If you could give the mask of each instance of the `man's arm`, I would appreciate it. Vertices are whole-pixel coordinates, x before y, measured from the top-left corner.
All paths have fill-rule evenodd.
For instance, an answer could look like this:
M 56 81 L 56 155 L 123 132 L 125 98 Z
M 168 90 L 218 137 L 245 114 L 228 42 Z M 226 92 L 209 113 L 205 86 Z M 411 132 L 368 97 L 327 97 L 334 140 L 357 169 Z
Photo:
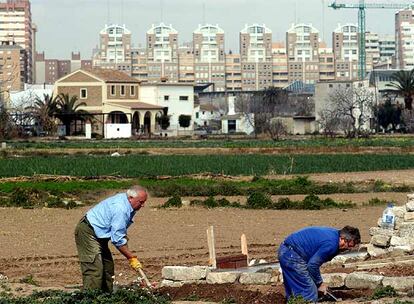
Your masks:
M 134 257 L 134 255 L 129 249 L 127 244 L 123 245 L 119 247 L 116 248 L 121 252 L 121 254 L 125 256 L 128 260 Z
M 320 268 L 322 264 L 332 259 L 332 257 L 336 254 L 334 254 L 332 249 L 327 245 L 328 246 L 322 246 L 311 258 L 308 262 L 308 270 L 313 280 L 318 287 L 320 287 L 323 282 L 320 271 Z

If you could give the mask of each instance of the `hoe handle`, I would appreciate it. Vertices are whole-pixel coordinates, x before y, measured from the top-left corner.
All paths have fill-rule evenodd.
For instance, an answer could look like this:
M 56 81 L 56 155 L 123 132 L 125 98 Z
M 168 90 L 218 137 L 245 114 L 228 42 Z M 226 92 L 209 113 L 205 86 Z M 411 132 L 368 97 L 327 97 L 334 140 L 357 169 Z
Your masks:
M 152 286 L 150 282 L 144 272 L 140 267 L 138 270 L 139 274 L 144 281 L 148 288 L 152 288 Z

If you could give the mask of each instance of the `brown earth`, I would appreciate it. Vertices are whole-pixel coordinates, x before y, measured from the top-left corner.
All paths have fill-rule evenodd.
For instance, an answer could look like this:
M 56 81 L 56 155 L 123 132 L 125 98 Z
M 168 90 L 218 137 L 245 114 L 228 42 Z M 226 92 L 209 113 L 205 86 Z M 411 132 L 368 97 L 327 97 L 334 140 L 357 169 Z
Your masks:
M 243 232 L 247 235 L 250 257 L 275 261 L 275 252 L 279 243 L 290 233 L 303 227 L 314 225 L 322 225 L 340 227 L 347 225 L 357 226 L 361 229 L 363 242 L 369 242 L 368 228 L 375 225 L 384 207 L 361 207 L 344 210 L 305 211 L 301 210 L 249 210 L 229 208 L 207 209 L 194 207 L 168 210 L 154 208 L 166 201 L 161 198 L 150 198 L 146 206 L 136 215 L 135 222 L 129 230 L 130 244 L 144 265 L 145 272 L 152 281 L 159 281 L 162 267 L 166 265 L 208 265 L 208 253 L 206 237 L 206 228 L 213 224 L 215 231 L 217 256 L 236 254 L 240 252 L 240 237 Z M 7 275 L 14 286 L 30 273 L 41 288 L 62 288 L 81 284 L 81 279 L 73 236 L 74 227 L 89 207 L 74 210 L 52 209 L 34 209 L 0 208 L 0 273 Z M 236 302 L 239 303 L 278 303 L 282 292 L 274 287 L 264 287 L 258 291 L 254 288 L 248 292 L 251 296 L 246 296 L 246 287 L 234 286 L 234 293 L 223 287 L 192 287 L 177 290 L 176 300 L 187 292 L 197 291 L 208 299 L 209 295 L 216 294 L 222 301 L 228 295 L 238 299 L 245 297 L 249 299 L 269 299 L 269 302 Z M 362 181 L 369 179 L 380 179 L 387 181 L 414 183 L 414 170 L 389 172 L 373 172 L 312 175 L 312 179 L 339 181 L 345 180 Z M 328 195 L 336 200 L 350 200 L 357 203 L 365 202 L 374 197 L 397 201 L 402 205 L 406 200 L 406 193 L 370 193 L 366 194 L 346 194 Z M 128 263 L 115 251 L 116 283 L 125 285 L 132 282 L 138 277 L 129 268 Z M 413 275 L 412 269 L 393 268 L 380 270 L 389 275 Z M 19 292 L 23 293 L 27 289 L 19 285 Z
M 362 207 L 345 211 L 339 210 L 309 211 L 293 210 L 278 211 L 274 210 L 215 209 L 193 208 L 173 210 L 152 209 L 165 200 L 151 199 L 146 207 L 137 214 L 135 224 L 129 229 L 130 245 L 142 261 L 147 275 L 152 279 L 159 280 L 162 267 L 166 265 L 207 265 L 208 255 L 206 236 L 206 228 L 211 225 L 215 227 L 216 246 L 218 255 L 235 254 L 240 252 L 240 235 L 246 233 L 249 245 L 249 253 L 252 258 L 261 258 L 271 261 L 275 260 L 275 251 L 279 243 L 290 233 L 302 227 L 313 225 L 322 225 L 339 227 L 349 224 L 361 227 L 363 241 L 369 241 L 368 228 L 375 225 L 383 207 Z M 13 280 L 17 280 L 31 273 L 41 286 L 58 287 L 81 283 L 73 236 L 73 231 L 76 224 L 88 208 L 73 210 L 51 209 L 36 209 L 32 210 L 11 208 L 1 208 L 0 213 L 0 258 L 1 272 Z M 125 260 L 116 252 L 116 281 L 123 283 L 131 282 L 137 276 L 129 269 Z

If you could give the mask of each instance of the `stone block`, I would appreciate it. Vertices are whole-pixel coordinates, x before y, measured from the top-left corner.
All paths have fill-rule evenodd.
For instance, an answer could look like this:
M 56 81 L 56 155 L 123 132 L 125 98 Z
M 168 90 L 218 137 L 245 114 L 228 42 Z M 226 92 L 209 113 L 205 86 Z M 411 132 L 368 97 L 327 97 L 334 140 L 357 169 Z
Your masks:
M 390 241 L 390 245 L 393 246 L 406 246 L 412 244 L 414 244 L 414 240 L 413 238 L 403 237 L 396 236 L 392 236 Z
M 162 270 L 162 278 L 167 280 L 180 281 L 185 281 L 198 280 L 205 279 L 210 269 L 206 266 L 195 266 L 191 267 L 179 266 L 165 266 Z
M 414 212 L 414 198 L 411 199 L 410 197 L 409 199 L 405 206 L 406 206 L 406 210 L 409 212 Z M 407 196 L 409 196 L 408 194 Z
M 407 200 L 409 201 L 410 200 L 414 200 L 414 194 L 407 194 Z
M 407 212 L 404 216 L 404 221 L 411 222 L 409 221 L 414 221 L 414 212 Z
M 399 233 L 400 237 L 403 237 L 414 238 L 414 222 L 402 222 L 399 228 Z
M 278 275 L 276 276 L 272 276 L 270 282 L 272 285 L 275 285 L 279 283 L 280 276 Z
M 387 235 L 379 234 L 375 235 L 371 238 L 371 244 L 375 245 L 376 246 L 384 248 L 384 247 L 388 247 L 390 242 L 391 236 Z
M 414 251 L 414 245 L 404 245 L 402 246 L 397 246 L 393 247 L 393 251 L 392 254 L 393 256 L 397 256 L 404 255 L 408 253 L 408 254 L 412 254 Z
M 414 285 L 414 277 L 410 276 L 412 277 L 384 277 L 382 284 L 384 286 L 389 286 L 393 287 L 396 291 L 410 291 L 413 289 Z
M 379 228 L 381 227 L 371 227 L 369 230 L 370 235 L 372 236 L 382 234 L 380 235 L 384 235 L 391 236 L 395 234 L 395 232 L 394 230 Z
M 210 284 L 220 284 L 233 283 L 239 278 L 240 274 L 241 273 L 233 272 L 209 272 L 207 275 L 207 283 Z
M 166 279 L 162 280 L 159 286 L 162 287 L 172 287 L 176 288 L 181 287 L 184 285 L 184 282 L 179 281 L 165 280 Z
M 333 288 L 339 288 L 345 286 L 345 280 L 347 276 L 347 274 L 345 273 L 328 273 L 326 274 L 322 274 L 323 281 L 330 287 Z
M 241 284 L 254 285 L 262 285 L 269 284 L 271 279 L 271 274 L 269 273 L 242 273 L 240 276 L 239 281 Z
M 367 246 L 367 250 L 368 254 L 372 257 L 378 257 L 384 255 L 388 253 L 388 250 L 386 249 L 377 247 L 372 244 L 368 244 Z
M 404 218 L 404 215 L 407 213 L 406 206 L 398 206 L 393 208 L 394 215 L 398 218 Z
M 374 289 L 379 286 L 381 286 L 382 281 L 384 277 L 380 275 L 375 275 L 367 273 L 361 272 L 353 272 L 355 273 L 348 274 L 345 280 L 345 285 L 347 288 L 356 289 Z

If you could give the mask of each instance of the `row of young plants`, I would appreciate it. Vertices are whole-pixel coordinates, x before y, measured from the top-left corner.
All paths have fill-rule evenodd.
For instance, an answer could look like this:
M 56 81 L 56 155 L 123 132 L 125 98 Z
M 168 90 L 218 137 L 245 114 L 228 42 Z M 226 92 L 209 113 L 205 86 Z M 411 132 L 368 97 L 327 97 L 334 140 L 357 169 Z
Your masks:
M 28 181 L 6 182 L 0 183 L 0 207 L 22 207 L 26 208 L 43 207 L 55 208 L 57 207 L 70 209 L 79 206 L 74 200 L 81 201 L 85 204 L 93 204 L 97 202 L 92 199 L 98 196 L 99 192 L 105 190 L 122 191 L 134 184 L 139 184 L 147 188 L 152 196 L 159 197 L 182 196 L 201 196 L 205 197 L 224 196 L 243 196 L 258 192 L 266 193 L 270 195 L 319 194 L 350 193 L 383 192 L 410 192 L 412 188 L 402 185 L 393 186 L 380 181 L 362 184 L 358 183 L 333 183 L 321 184 L 313 182 L 306 177 L 297 177 L 292 179 L 270 180 L 259 177 L 255 177 L 248 181 L 220 181 L 209 179 L 198 179 L 182 178 L 162 180 L 152 179 L 132 180 L 80 180 L 58 181 Z
M 248 176 L 257 175 L 282 174 L 300 174 L 345 172 L 391 170 L 414 169 L 414 155 L 410 154 L 348 154 L 284 155 L 238 154 L 240 155 L 128 155 L 120 157 L 82 155 L 74 156 L 25 157 L 17 158 L 8 157 L 0 159 L 0 177 L 32 176 L 38 174 L 45 174 L 88 177 L 111 176 L 120 176 L 128 178 L 138 178 L 164 176 L 178 176 L 205 173 Z
M 201 206 L 207 208 L 229 207 L 251 209 L 263 209 L 284 210 L 288 209 L 311 210 L 318 210 L 334 208 L 352 208 L 356 206 L 355 204 L 348 202 L 337 202 L 330 198 L 322 199 L 317 196 L 312 194 L 307 196 L 301 201 L 293 201 L 288 198 L 280 198 L 276 201 L 273 201 L 269 194 L 261 192 L 255 192 L 248 196 L 246 203 L 243 205 L 239 202 L 231 202 L 225 198 L 216 199 L 215 197 L 209 197 L 204 200 L 193 200 L 190 202 L 190 206 Z M 164 208 L 180 208 L 184 205 L 180 196 L 173 196 L 164 203 L 161 207 Z
M 299 148 L 314 147 L 342 147 L 346 146 L 353 147 L 410 147 L 414 146 L 414 137 L 392 137 L 388 136 L 354 139 L 317 137 L 313 136 L 306 139 L 289 139 L 277 141 L 256 139 L 234 140 L 223 139 L 219 140 L 215 139 L 203 140 L 150 140 L 146 141 L 126 140 L 79 141 L 73 140 L 67 141 L 29 141 L 10 141 L 6 143 L 11 147 L 17 149 L 57 149 L 73 148 L 80 149 L 103 149 L 126 148 L 278 148 L 295 147 Z
M 168 298 L 163 295 L 151 292 L 145 289 L 133 288 L 124 288 L 112 293 L 104 293 L 96 290 L 68 292 L 54 290 L 35 292 L 31 295 L 26 297 L 16 297 L 4 292 L 0 296 L 0 303 L 3 304 L 78 304 L 158 304 L 166 304 L 171 302 Z

